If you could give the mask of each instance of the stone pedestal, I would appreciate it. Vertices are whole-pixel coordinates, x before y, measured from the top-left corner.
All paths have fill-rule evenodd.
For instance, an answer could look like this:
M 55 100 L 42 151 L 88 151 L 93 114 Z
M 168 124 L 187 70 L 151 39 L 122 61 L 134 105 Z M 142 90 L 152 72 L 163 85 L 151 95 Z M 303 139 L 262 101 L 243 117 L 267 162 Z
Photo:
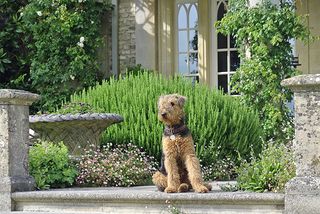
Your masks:
M 0 89 L 0 211 L 9 211 L 13 209 L 11 198 L 11 192 L 32 190 L 34 187 L 34 179 L 29 175 L 28 168 L 28 146 L 27 146 L 29 134 L 29 105 L 40 97 L 39 96 L 25 91 L 17 90 Z
M 296 177 L 289 181 L 286 186 L 285 207 L 285 212 L 290 214 L 299 213 L 306 213 L 311 214 L 320 212 L 320 74 L 314 75 L 303 75 L 284 80 L 281 84 L 291 89 L 294 93 L 295 117 L 295 135 L 294 150 L 296 165 Z

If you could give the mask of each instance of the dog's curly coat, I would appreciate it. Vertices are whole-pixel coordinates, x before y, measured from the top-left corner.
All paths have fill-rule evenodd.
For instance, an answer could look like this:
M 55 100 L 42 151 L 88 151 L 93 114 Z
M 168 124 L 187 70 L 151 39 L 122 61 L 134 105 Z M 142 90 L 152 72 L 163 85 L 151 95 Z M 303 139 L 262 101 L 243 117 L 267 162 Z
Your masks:
M 192 188 L 195 191 L 201 193 L 205 193 L 211 190 L 211 185 L 204 183 L 201 175 L 201 171 L 199 161 L 196 156 L 192 137 L 187 127 L 184 122 L 184 113 L 183 109 L 186 98 L 177 94 L 173 94 L 169 95 L 160 96 L 158 103 L 158 118 L 165 124 L 165 128 L 162 140 L 163 156 L 160 171 L 157 171 L 153 176 L 153 183 L 157 186 L 160 191 L 164 191 L 168 193 L 185 192 Z

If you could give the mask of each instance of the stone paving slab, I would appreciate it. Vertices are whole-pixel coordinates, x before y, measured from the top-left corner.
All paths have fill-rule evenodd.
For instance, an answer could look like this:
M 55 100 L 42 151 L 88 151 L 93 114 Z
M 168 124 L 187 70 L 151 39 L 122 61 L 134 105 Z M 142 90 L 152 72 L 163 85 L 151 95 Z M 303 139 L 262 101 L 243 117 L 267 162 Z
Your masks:
M 141 200 L 146 200 L 163 201 L 170 200 L 193 201 L 214 201 L 217 203 L 232 204 L 236 203 L 255 204 L 261 202 L 273 204 L 283 204 L 284 196 L 283 194 L 267 193 L 252 193 L 239 191 L 235 192 L 223 192 L 220 188 L 221 183 L 213 183 L 213 190 L 208 193 L 197 193 L 193 192 L 168 194 L 158 191 L 155 186 L 122 187 L 113 187 L 91 188 L 71 188 L 59 189 L 44 191 L 23 192 L 13 193 L 12 198 L 16 201 L 30 201 L 37 200 L 41 201 L 50 200 L 67 200 L 71 199 L 80 200 L 92 200 L 96 201 L 113 200 L 119 200 L 119 199 L 132 201 Z

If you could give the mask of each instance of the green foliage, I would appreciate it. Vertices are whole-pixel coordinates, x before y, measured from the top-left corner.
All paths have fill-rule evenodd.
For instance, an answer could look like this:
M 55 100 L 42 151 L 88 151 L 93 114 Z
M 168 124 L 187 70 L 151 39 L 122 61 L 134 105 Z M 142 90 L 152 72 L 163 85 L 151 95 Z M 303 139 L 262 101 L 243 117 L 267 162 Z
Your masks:
M 67 0 L 30 0 L 28 4 L 21 10 L 21 15 L 23 22 L 24 31 L 28 32 L 30 42 L 28 46 L 30 49 L 31 62 L 30 67 L 30 72 L 33 88 L 42 95 L 41 104 L 42 109 L 51 111 L 65 99 L 69 98 L 69 95 L 87 86 L 94 85 L 98 78 L 98 64 L 96 54 L 97 49 L 102 43 L 102 39 L 100 34 L 101 16 L 110 6 L 109 1 Z
M 19 10 L 27 4 L 27 1 L 23 0 L 11 1 L 13 0 L 1 0 L 0 3 L 0 88 L 23 88 L 29 91 L 30 87 L 30 83 L 28 82 L 29 70 L 29 66 L 28 61 L 29 57 L 27 48 L 24 41 L 25 33 L 22 29 L 20 22 L 21 18 L 19 15 Z
M 70 97 L 72 102 L 84 102 L 96 107 L 104 109 L 105 112 L 117 113 L 123 116 L 125 120 L 123 123 L 109 127 L 103 137 L 104 141 L 115 143 L 125 143 L 131 141 L 144 148 L 146 152 L 159 159 L 161 155 L 161 138 L 163 131 L 163 125 L 157 120 L 157 101 L 160 95 L 174 93 L 178 93 L 188 97 L 185 109 L 186 110 L 187 122 L 195 141 L 197 154 L 201 158 L 204 165 L 209 165 L 215 158 L 215 151 L 219 148 L 219 158 L 230 157 L 236 162 L 239 156 L 245 158 L 249 155 L 251 148 L 257 153 L 261 151 L 261 132 L 258 118 L 255 112 L 241 105 L 235 97 L 226 96 L 215 90 L 210 90 L 207 86 L 198 84 L 193 85 L 191 81 L 179 77 L 169 78 L 167 79 L 158 74 L 146 71 L 139 74 L 129 74 L 117 80 L 112 78 L 108 81 L 105 81 L 101 84 L 83 91 Z
M 126 72 L 126 73 L 133 74 L 138 74 L 143 70 L 145 69 L 143 69 L 141 64 L 136 64 L 138 65 L 132 66 L 127 67 Z
M 279 5 L 272 4 L 269 0 L 265 0 L 260 4 L 254 7 L 249 7 L 246 0 L 234 0 L 229 2 L 230 9 L 224 18 L 216 23 L 217 31 L 224 34 L 232 34 L 236 39 L 236 43 L 240 53 L 241 63 L 240 67 L 232 79 L 233 89 L 237 92 L 241 94 L 241 101 L 257 110 L 262 123 L 265 136 L 269 139 L 279 140 L 292 138 L 293 132 L 292 114 L 290 114 L 286 103 L 292 101 L 292 93 L 280 85 L 282 80 L 296 75 L 297 71 L 291 65 L 291 61 L 293 57 L 290 42 L 291 39 L 298 39 L 307 40 L 309 37 L 309 32 L 303 23 L 302 17 L 296 15 L 294 1 L 280 1 Z
M 56 111 L 53 113 L 60 114 L 75 114 L 80 113 L 78 114 L 92 113 L 96 113 L 103 112 L 103 110 L 101 109 L 95 108 L 92 106 L 86 103 L 83 103 L 80 102 L 76 103 L 67 103 L 63 105 Z
M 80 160 L 77 166 L 79 170 L 79 174 L 77 178 L 77 182 L 79 185 L 94 186 L 122 186 L 145 185 L 151 183 L 151 175 L 156 171 L 154 158 L 147 155 L 135 146 L 130 143 L 125 145 L 116 145 L 108 144 L 101 149 L 94 149 L 94 146 L 88 150 L 85 151 L 85 154 L 80 157 Z
M 237 171 L 238 173 L 238 177 L 237 179 L 239 188 L 243 190 L 253 191 L 258 192 L 270 191 L 277 192 L 283 192 L 285 185 L 289 180 L 295 176 L 295 168 L 293 156 L 292 151 L 284 145 L 269 144 L 261 153 L 258 158 L 253 158 L 250 163 L 244 162 Z
M 74 182 L 77 174 L 77 170 L 71 163 L 68 154 L 68 149 L 63 143 L 55 144 L 51 142 L 41 141 L 37 141 L 39 142 L 30 148 L 29 155 L 29 164 L 30 174 L 35 178 L 36 184 L 39 189 L 47 189 L 51 187 L 63 187 L 72 185 Z

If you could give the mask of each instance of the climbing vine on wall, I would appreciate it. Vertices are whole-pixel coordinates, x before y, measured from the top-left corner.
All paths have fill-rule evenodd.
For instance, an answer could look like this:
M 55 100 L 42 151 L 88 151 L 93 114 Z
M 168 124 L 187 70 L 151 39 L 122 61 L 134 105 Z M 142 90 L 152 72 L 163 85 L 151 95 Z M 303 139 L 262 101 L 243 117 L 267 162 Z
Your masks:
M 268 0 L 261 1 L 260 4 L 250 7 L 247 0 L 229 0 L 229 11 L 222 20 L 216 23 L 217 31 L 224 34 L 232 34 L 236 39 L 236 44 L 239 49 L 241 61 L 241 65 L 232 79 L 233 88 L 236 92 L 240 93 L 242 102 L 258 110 L 264 132 L 266 139 L 285 140 L 292 138 L 293 132 L 293 127 L 292 116 L 286 104 L 292 100 L 292 93 L 280 84 L 283 79 L 291 77 L 298 73 L 296 69 L 292 67 L 291 63 L 293 56 L 291 44 L 292 39 L 299 39 L 305 41 L 311 38 L 309 31 L 305 26 L 303 22 L 303 17 L 299 16 L 295 13 L 295 6 L 294 1 L 282 1 L 278 4 L 273 4 Z

